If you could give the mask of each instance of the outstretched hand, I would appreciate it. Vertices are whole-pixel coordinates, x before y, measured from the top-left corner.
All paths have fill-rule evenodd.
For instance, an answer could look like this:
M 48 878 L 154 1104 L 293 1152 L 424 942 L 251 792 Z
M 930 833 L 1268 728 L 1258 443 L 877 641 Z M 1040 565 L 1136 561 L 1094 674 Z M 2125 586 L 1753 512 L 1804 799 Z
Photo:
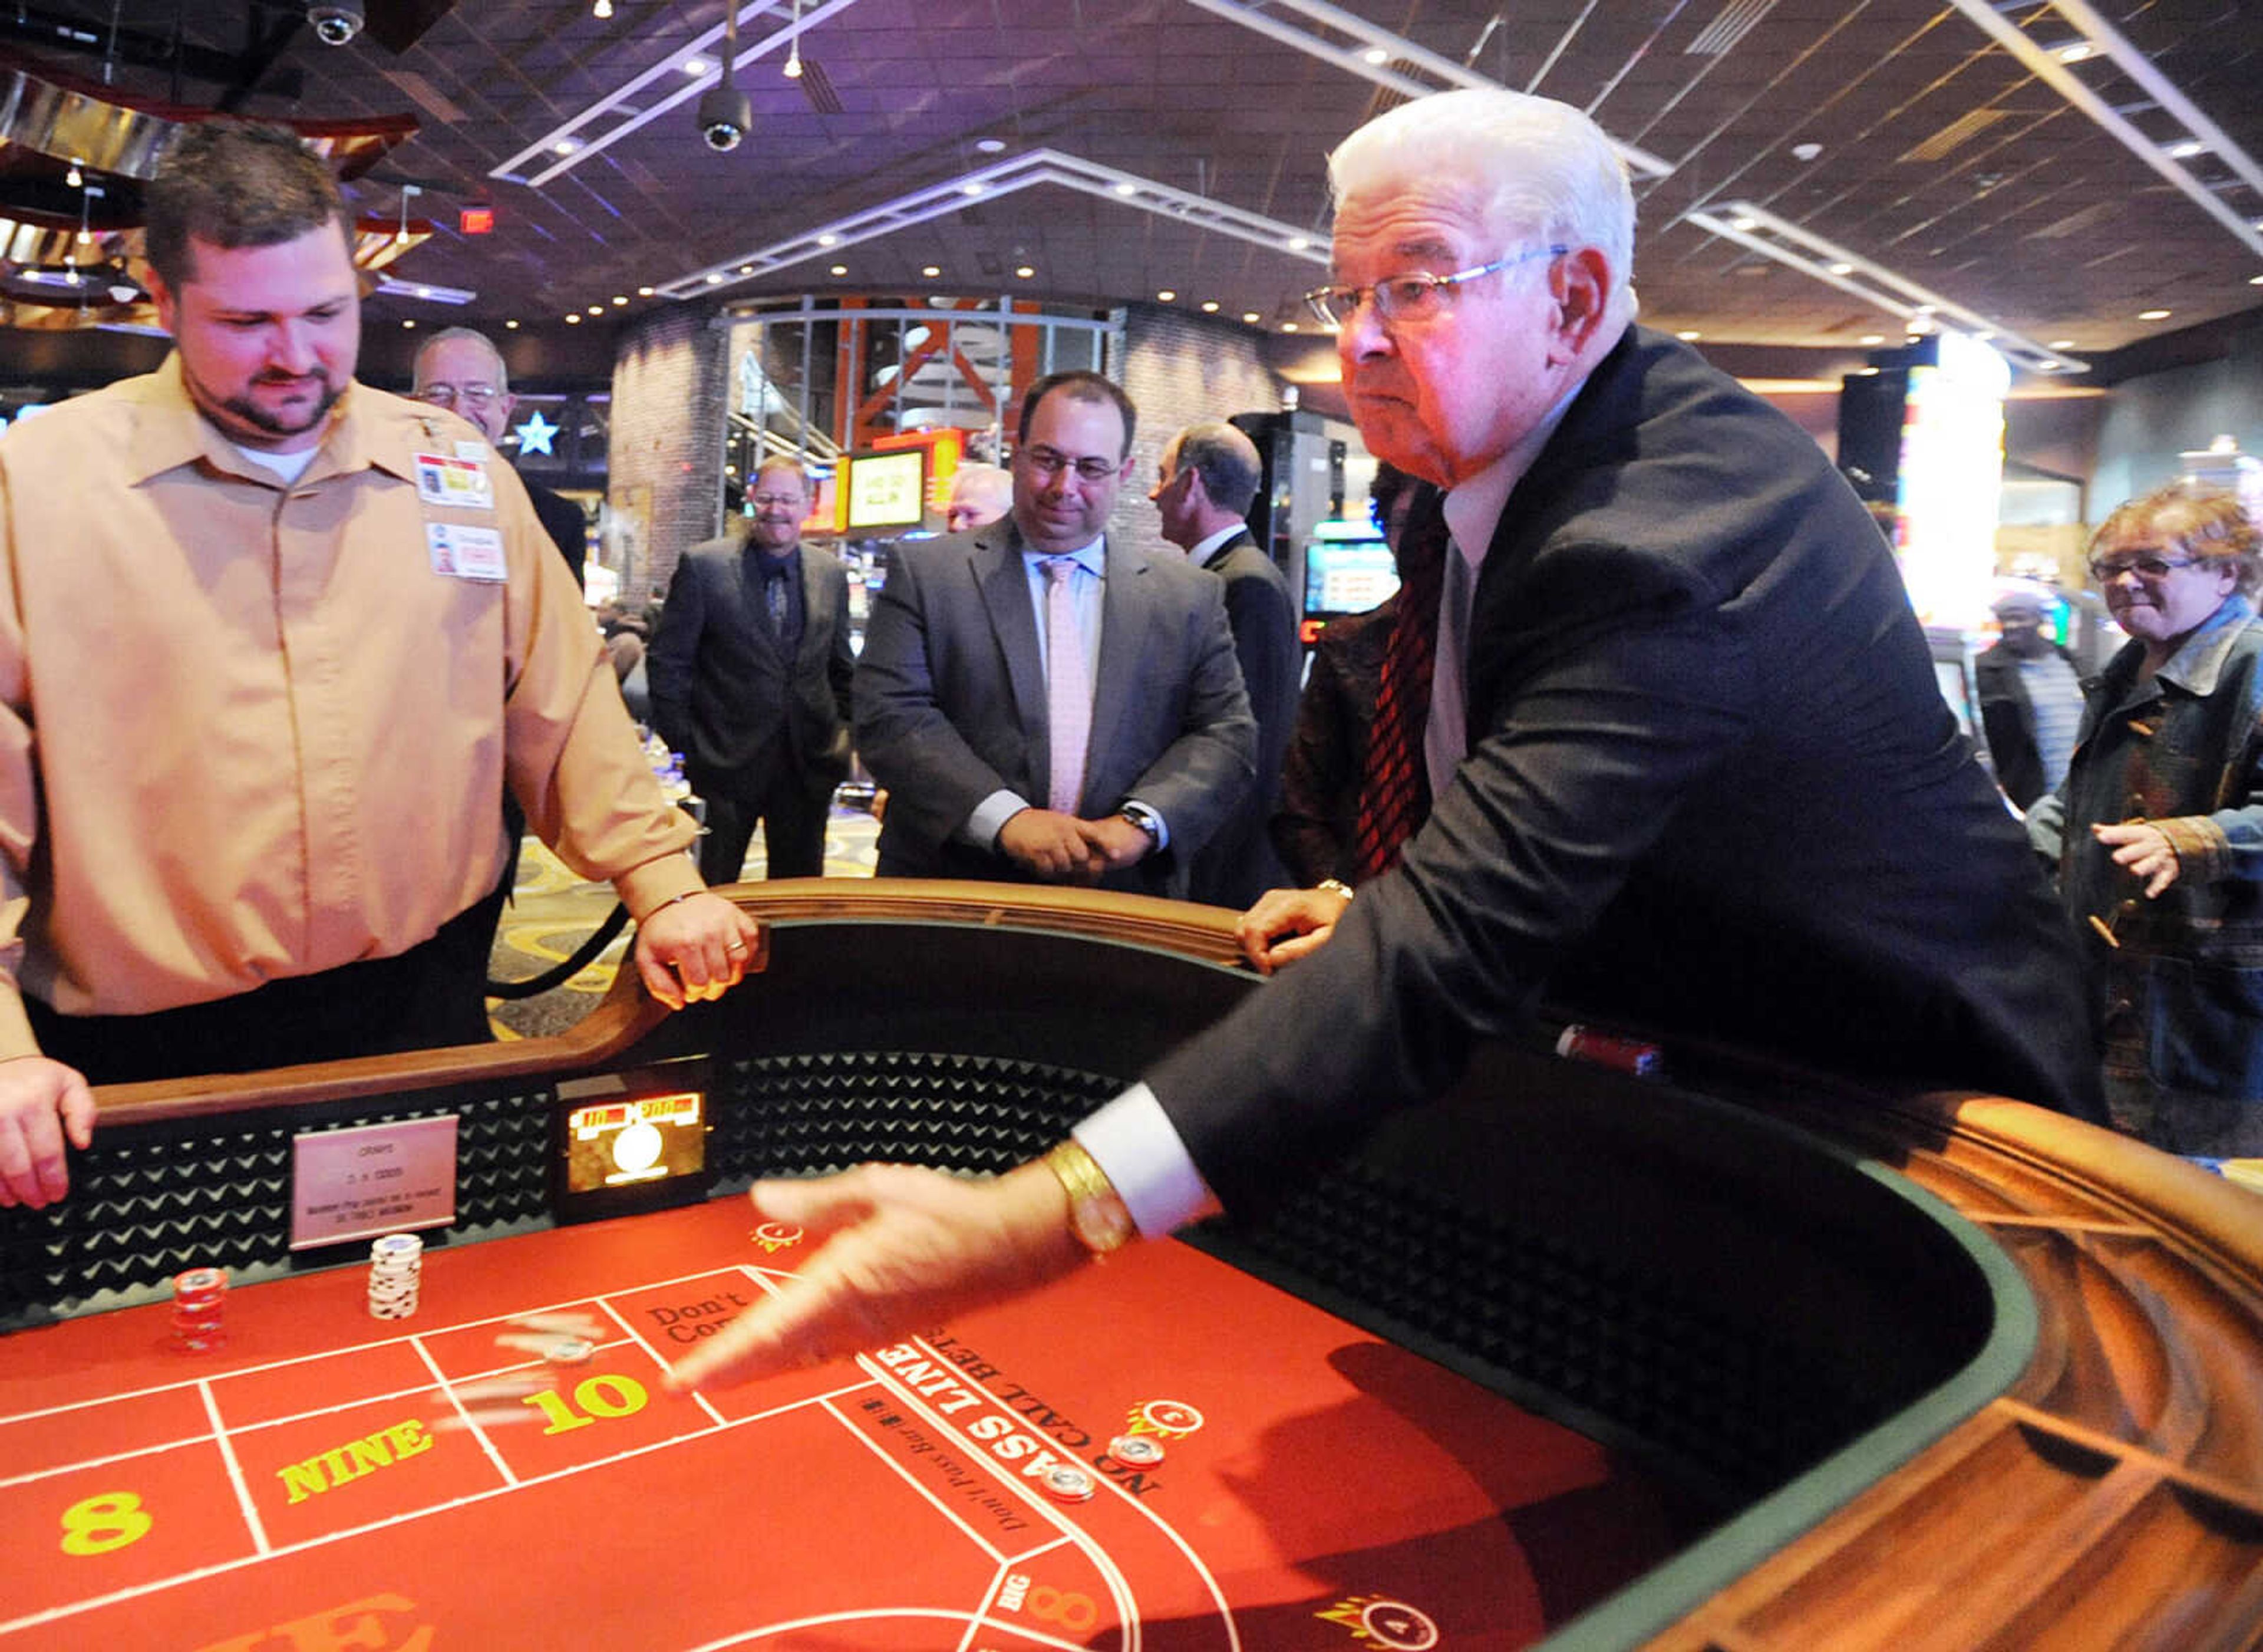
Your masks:
M 931 1330 L 957 1314 L 1023 1293 L 1072 1272 L 1089 1257 L 1067 1227 L 1067 1198 L 1058 1178 L 1041 1163 L 1031 1163 L 993 1180 L 971 1180 L 909 1166 L 871 1164 L 820 1180 L 758 1182 L 748 1195 L 763 1220 L 800 1227 L 821 1248 L 797 1277 L 732 1320 L 672 1368 L 668 1382 L 674 1390 L 735 1383 L 815 1364 Z
M 64 1140 L 82 1151 L 90 1145 L 96 1110 L 89 1085 L 76 1070 L 44 1056 L 28 1055 L 0 1062 L 0 1208 L 20 1204 L 36 1209 L 63 1198 L 69 1190 Z

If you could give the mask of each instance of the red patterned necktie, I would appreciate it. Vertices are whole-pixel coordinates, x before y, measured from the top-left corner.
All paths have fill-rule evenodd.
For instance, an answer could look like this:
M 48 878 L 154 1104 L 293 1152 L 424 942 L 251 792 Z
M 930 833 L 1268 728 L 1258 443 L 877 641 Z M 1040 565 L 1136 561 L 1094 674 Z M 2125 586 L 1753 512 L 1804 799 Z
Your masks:
M 1395 618 L 1381 670 L 1376 714 L 1363 764 L 1355 844 L 1359 882 L 1379 875 L 1397 864 L 1403 845 L 1427 817 L 1430 799 L 1424 752 L 1449 529 L 1435 504 L 1406 524 L 1399 550 L 1401 580 Z

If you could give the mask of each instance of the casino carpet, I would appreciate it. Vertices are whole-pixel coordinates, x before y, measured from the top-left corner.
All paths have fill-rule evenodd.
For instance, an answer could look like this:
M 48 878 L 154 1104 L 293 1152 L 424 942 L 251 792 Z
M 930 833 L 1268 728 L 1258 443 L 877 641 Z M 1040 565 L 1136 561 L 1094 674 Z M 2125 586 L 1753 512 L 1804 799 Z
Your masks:
M 582 881 L 537 838 L 525 838 L 511 903 L 504 912 L 489 965 L 489 980 L 500 982 L 532 978 L 570 956 L 611 910 L 616 897 L 611 885 Z M 632 931 L 625 931 L 596 960 L 561 986 L 522 1000 L 489 999 L 489 1020 L 496 1037 L 503 1040 L 552 1035 L 571 1026 L 596 1006 L 625 958 Z M 824 875 L 830 877 L 870 877 L 873 873 L 878 823 L 868 812 L 836 807 L 828 825 Z M 758 830 L 741 875 L 742 880 L 760 880 L 765 874 L 765 848 Z

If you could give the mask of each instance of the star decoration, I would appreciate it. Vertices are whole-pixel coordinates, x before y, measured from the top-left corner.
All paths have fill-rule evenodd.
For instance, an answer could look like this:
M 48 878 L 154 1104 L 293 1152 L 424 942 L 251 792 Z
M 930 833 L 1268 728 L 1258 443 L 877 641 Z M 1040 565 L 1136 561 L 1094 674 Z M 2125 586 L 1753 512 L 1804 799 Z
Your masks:
M 522 453 L 538 453 L 555 457 L 552 439 L 562 431 L 562 426 L 550 423 L 538 409 L 516 428 Z

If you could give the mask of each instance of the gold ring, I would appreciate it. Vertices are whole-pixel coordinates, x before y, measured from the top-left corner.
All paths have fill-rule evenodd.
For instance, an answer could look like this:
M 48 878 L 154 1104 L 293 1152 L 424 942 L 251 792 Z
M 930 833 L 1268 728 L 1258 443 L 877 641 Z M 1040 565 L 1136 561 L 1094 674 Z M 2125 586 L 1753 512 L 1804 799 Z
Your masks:
M 747 950 L 746 945 L 742 942 L 734 941 L 727 945 L 727 953 L 741 953 Z

